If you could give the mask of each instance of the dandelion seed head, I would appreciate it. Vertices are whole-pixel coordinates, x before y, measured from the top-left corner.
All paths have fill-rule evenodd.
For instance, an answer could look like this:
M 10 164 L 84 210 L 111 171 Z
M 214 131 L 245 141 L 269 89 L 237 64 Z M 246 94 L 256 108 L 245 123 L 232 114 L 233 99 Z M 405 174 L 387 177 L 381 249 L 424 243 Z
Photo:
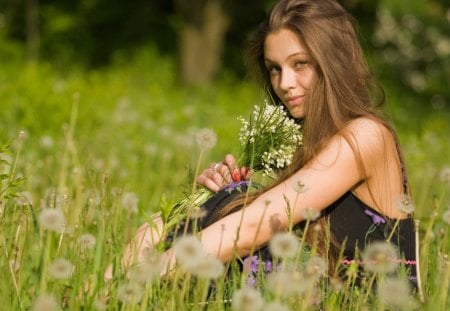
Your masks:
M 123 194 L 122 201 L 122 206 L 123 208 L 131 213 L 137 213 L 138 211 L 138 198 L 136 194 L 131 192 L 127 192 Z
M 260 310 L 263 306 L 263 299 L 260 293 L 254 289 L 247 287 L 243 287 L 233 293 L 232 302 L 232 309 L 238 311 L 256 311 Z
M 58 304 L 56 300 L 53 296 L 46 294 L 42 294 L 35 299 L 32 306 L 32 311 L 55 311 L 60 310 L 60 306 Z
M 86 234 L 82 234 L 79 238 L 79 242 L 81 249 L 87 250 L 91 250 L 95 248 L 96 240 L 95 236 L 89 233 L 84 233 Z
M 291 258 L 295 256 L 298 250 L 299 246 L 299 242 L 297 236 L 291 232 L 280 232 L 275 234 L 269 244 L 269 249 L 272 255 L 279 258 Z
M 94 305 L 94 309 L 98 311 L 103 311 L 107 310 L 107 304 L 103 301 L 99 299 L 96 299 L 93 304 Z
M 274 301 L 272 301 L 264 306 L 263 311 L 289 311 L 289 308 L 285 305 L 280 302 Z
M 307 208 L 303 208 L 301 212 L 302 216 L 306 219 L 304 220 L 313 221 L 314 221 L 320 217 L 320 211 L 316 210 L 317 209 Z
M 16 195 L 18 195 L 16 198 L 16 204 L 19 206 L 26 206 L 31 205 L 33 200 L 32 196 L 30 192 L 24 191 L 26 192 L 20 192 Z
M 365 270 L 370 272 L 379 273 L 388 273 L 393 272 L 397 269 L 399 255 L 396 247 L 390 243 L 385 241 L 375 241 L 367 246 L 362 255 Z
M 442 217 L 444 222 L 448 224 L 449 226 L 450 224 L 450 209 L 449 209 L 444 212 Z
M 410 304 L 411 300 L 410 289 L 407 280 L 400 278 L 385 278 L 381 280 L 378 286 L 378 295 L 379 299 L 389 306 L 393 306 L 407 309 L 406 307 Z
M 186 235 L 178 239 L 174 244 L 174 249 L 176 258 L 182 266 L 186 268 L 195 267 L 199 261 L 203 258 L 205 254 L 201 245 L 200 241 L 195 237 L 191 235 Z
M 212 148 L 216 145 L 217 141 L 217 136 L 215 132 L 211 129 L 207 128 L 203 128 L 196 133 L 196 140 L 199 147 L 203 150 L 208 150 Z
M 414 212 L 415 207 L 411 197 L 410 196 L 406 194 L 402 194 L 396 201 L 396 209 L 403 213 L 410 214 Z
M 321 257 L 319 256 L 313 256 L 308 259 L 308 260 L 306 264 L 304 272 L 306 277 L 316 279 L 320 277 L 325 276 L 327 272 L 327 264 L 325 260 Z
M 440 175 L 440 180 L 445 183 L 450 183 L 450 167 L 446 167 L 442 169 L 439 175 Z
M 140 284 L 144 285 L 150 282 L 154 279 L 160 276 L 161 273 L 164 266 L 163 261 L 160 254 L 156 253 L 157 252 L 153 252 L 145 257 L 143 262 L 139 263 L 139 265 L 133 269 L 130 279 Z
M 306 186 L 302 181 L 298 180 L 293 182 L 292 185 L 293 190 L 299 194 L 304 193 L 306 189 L 305 190 Z
M 60 232 L 64 229 L 64 225 L 65 221 L 63 212 L 59 209 L 49 208 L 45 208 L 40 212 L 39 217 L 39 221 L 41 228 L 45 229 L 46 230 Z
M 71 277 L 73 269 L 74 266 L 67 260 L 62 258 L 58 258 L 53 261 L 49 266 L 48 271 L 51 276 L 56 279 L 67 279 Z
M 42 136 L 39 141 L 39 144 L 42 149 L 47 150 L 52 148 L 54 144 L 53 138 L 50 136 Z
M 118 288 L 117 294 L 117 298 L 124 303 L 132 305 L 134 305 L 140 302 L 142 298 L 143 294 L 143 290 L 141 286 L 140 287 L 137 283 L 131 282 L 133 283 L 128 283 L 123 285 Z
M 273 293 L 277 293 L 285 297 L 302 294 L 305 290 L 313 288 L 314 283 L 309 279 L 304 278 L 302 273 L 298 271 L 292 270 L 285 270 L 283 271 L 274 271 L 268 275 L 266 285 L 268 290 Z
M 210 280 L 217 279 L 223 274 L 224 270 L 224 265 L 220 260 L 215 257 L 209 256 L 205 256 L 194 266 L 190 266 L 190 272 L 200 278 Z

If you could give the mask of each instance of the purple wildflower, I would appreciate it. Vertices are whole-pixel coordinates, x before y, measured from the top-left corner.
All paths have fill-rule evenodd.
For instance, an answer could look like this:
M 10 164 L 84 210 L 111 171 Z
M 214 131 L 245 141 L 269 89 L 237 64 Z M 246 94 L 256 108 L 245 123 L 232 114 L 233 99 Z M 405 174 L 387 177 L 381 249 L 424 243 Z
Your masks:
M 259 260 L 258 256 L 255 255 L 250 257 L 250 256 L 245 258 L 244 261 L 244 267 L 249 267 L 249 274 L 252 273 L 256 273 L 258 270 Z
M 384 218 L 371 211 L 366 209 L 365 211 L 364 209 L 364 213 L 372 218 L 373 223 L 376 224 L 384 223 L 386 222 Z

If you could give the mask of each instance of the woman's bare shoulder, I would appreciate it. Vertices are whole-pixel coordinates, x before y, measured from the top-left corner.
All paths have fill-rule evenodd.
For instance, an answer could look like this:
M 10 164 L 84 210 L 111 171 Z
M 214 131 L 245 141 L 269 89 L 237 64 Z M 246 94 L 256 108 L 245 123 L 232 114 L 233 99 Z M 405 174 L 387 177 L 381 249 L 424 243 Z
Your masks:
M 344 129 L 344 133 L 346 133 L 351 144 L 353 144 L 360 154 L 362 159 L 367 164 L 371 163 L 372 165 L 380 159 L 385 158 L 385 154 L 395 146 L 395 139 L 393 133 L 383 121 L 367 117 L 361 117 L 349 122 Z

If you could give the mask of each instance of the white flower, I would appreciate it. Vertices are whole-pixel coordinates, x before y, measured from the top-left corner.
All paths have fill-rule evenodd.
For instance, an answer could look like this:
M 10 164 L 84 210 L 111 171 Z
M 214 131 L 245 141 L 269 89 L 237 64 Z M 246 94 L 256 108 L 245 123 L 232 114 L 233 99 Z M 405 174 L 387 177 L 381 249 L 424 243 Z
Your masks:
M 380 300 L 386 305 L 391 306 L 403 308 L 406 310 L 411 301 L 410 289 L 408 283 L 405 279 L 397 278 L 384 278 L 379 282 L 377 294 Z
M 243 287 L 233 293 L 232 302 L 232 309 L 238 311 L 257 311 L 261 309 L 263 305 L 263 299 L 260 293 L 254 289 L 247 287 Z
M 397 250 L 395 246 L 388 242 L 384 241 L 375 241 L 368 245 L 362 254 L 362 258 L 365 270 L 370 272 L 379 273 L 388 273 L 393 272 L 397 269 L 399 255 Z
M 117 293 L 117 298 L 124 303 L 133 305 L 138 303 L 142 300 L 143 292 L 142 287 L 135 283 L 129 283 L 119 287 Z
M 53 278 L 58 279 L 67 279 L 71 277 L 73 269 L 73 265 L 67 260 L 66 259 L 58 258 L 53 261 L 49 266 L 49 273 Z
M 125 192 L 122 198 L 122 204 L 123 208 L 132 213 L 136 213 L 138 210 L 138 198 L 136 194 L 131 192 L 127 192 L 126 194 Z
M 214 131 L 208 128 L 203 128 L 205 129 L 202 129 L 196 133 L 196 137 L 197 143 L 200 148 L 204 150 L 207 150 L 212 148 L 216 145 L 217 141 L 217 136 Z
M 174 249 L 176 258 L 182 266 L 188 269 L 195 267 L 200 260 L 202 260 L 205 255 L 204 251 L 199 240 L 195 237 L 191 235 L 186 235 L 178 239 L 174 244 Z
M 42 294 L 34 300 L 32 307 L 32 311 L 55 311 L 60 310 L 60 308 L 55 298 L 52 296 L 46 294 Z
M 63 212 L 60 209 L 46 208 L 40 212 L 39 217 L 39 222 L 42 228 L 51 231 L 61 232 L 63 230 L 65 221 Z
M 396 204 L 396 209 L 403 213 L 410 214 L 414 212 L 415 207 L 411 197 L 410 196 L 406 194 L 403 194 L 397 199 Z
M 299 248 L 299 242 L 297 236 L 291 232 L 280 232 L 276 233 L 270 242 L 269 249 L 272 255 L 276 257 L 283 258 L 291 258 L 295 256 Z
M 96 240 L 95 236 L 89 233 L 85 233 L 79 237 L 79 241 L 81 249 L 91 250 L 95 248 Z

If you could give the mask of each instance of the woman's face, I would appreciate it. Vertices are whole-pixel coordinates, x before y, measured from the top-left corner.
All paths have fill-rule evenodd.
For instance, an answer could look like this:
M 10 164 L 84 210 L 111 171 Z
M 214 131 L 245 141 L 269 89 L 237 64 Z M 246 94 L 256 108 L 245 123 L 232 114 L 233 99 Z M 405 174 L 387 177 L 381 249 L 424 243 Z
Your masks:
M 264 53 L 265 65 L 269 73 L 272 87 L 276 94 L 286 107 L 294 118 L 300 118 L 304 117 L 304 99 L 310 87 L 313 80 L 317 75 L 306 48 L 299 38 L 297 34 L 288 29 L 283 28 L 269 33 L 264 42 Z

